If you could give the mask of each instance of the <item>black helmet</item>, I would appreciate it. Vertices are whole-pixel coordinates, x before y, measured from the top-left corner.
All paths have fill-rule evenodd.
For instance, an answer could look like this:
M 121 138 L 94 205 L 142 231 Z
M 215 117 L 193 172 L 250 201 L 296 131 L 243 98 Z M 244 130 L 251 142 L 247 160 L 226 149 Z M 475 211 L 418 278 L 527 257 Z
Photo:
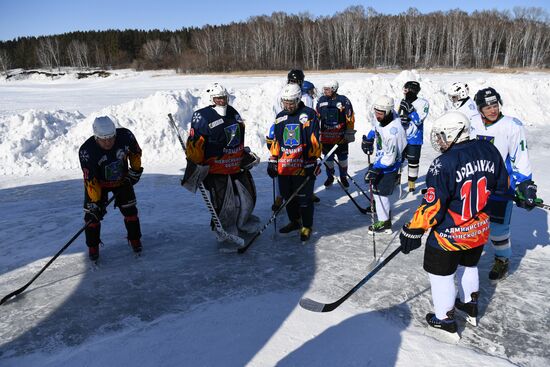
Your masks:
M 301 86 L 305 78 L 303 71 L 299 69 L 293 69 L 288 73 L 287 78 L 287 82 L 290 83 L 295 83 Z
M 498 103 L 502 106 L 502 100 L 500 95 L 494 88 L 490 87 L 488 88 L 482 89 L 477 92 L 474 97 L 474 100 L 477 106 L 478 110 L 480 110 L 484 107 Z
M 411 92 L 416 96 L 419 92 L 421 90 L 419 82 L 415 81 L 407 81 L 404 86 L 404 87 L 402 88 L 407 89 Z

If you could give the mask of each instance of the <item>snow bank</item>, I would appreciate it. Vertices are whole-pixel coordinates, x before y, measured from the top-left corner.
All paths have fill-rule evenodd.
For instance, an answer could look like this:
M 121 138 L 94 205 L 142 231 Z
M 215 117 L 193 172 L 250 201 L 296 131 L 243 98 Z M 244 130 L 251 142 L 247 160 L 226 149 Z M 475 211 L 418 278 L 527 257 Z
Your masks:
M 208 98 L 203 89 L 186 88 L 181 90 L 158 91 L 144 98 L 131 99 L 125 103 L 103 107 L 85 117 L 82 113 L 61 110 L 49 111 L 39 111 L 31 110 L 18 114 L 0 117 L 0 157 L 3 163 L 0 169 L 0 175 L 28 175 L 54 169 L 78 169 L 79 165 L 76 153 L 79 147 L 91 134 L 91 125 L 94 118 L 100 115 L 109 115 L 121 126 L 132 129 L 144 151 L 143 163 L 148 169 L 184 163 L 181 148 L 167 122 L 167 113 L 173 113 L 182 129 L 188 130 L 193 111 L 208 104 Z M 546 73 L 518 74 L 466 73 L 446 74 L 428 73 L 422 74 L 414 70 L 393 74 L 370 74 L 354 73 L 332 74 L 313 74 L 307 78 L 320 87 L 325 80 L 336 79 L 340 82 L 339 93 L 348 96 L 356 111 L 356 127 L 359 137 L 370 129 L 371 107 L 374 100 L 378 95 L 385 94 L 394 97 L 396 106 L 402 96 L 402 86 L 406 80 L 418 80 L 421 84 L 421 95 L 430 101 L 431 107 L 426 124 L 428 130 L 431 126 L 431 122 L 449 107 L 444 91 L 446 86 L 453 81 L 463 81 L 468 83 L 472 94 L 482 87 L 493 86 L 501 93 L 504 101 L 504 111 L 523 120 L 528 127 L 545 125 L 550 114 L 550 106 L 546 102 L 550 96 L 550 78 Z M 252 78 L 234 78 L 224 83 L 232 96 L 230 102 L 240 113 L 246 124 L 246 143 L 263 158 L 266 154 L 264 136 L 273 120 L 277 97 L 286 80 L 281 77 L 258 78 L 256 85 L 250 82 Z M 154 83 L 166 76 L 152 75 L 150 81 Z M 359 143 L 354 143 L 351 149 L 353 157 L 355 151 L 359 152 Z M 181 78 L 170 84 L 175 87 L 181 84 Z M 97 80 L 96 88 L 101 88 L 102 80 Z M 165 80 L 159 83 L 164 88 L 167 84 Z M 50 82 L 55 92 L 55 82 Z M 26 96 L 27 91 L 22 91 L 22 97 Z

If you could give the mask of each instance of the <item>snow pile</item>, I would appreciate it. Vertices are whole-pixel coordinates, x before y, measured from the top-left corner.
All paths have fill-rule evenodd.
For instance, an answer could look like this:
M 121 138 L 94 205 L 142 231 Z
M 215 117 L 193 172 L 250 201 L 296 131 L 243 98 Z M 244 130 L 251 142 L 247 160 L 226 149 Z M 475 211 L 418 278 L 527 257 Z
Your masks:
M 76 153 L 79 147 L 91 134 L 91 123 L 96 116 L 105 115 L 111 116 L 119 126 L 127 127 L 134 132 L 144 152 L 143 161 L 148 171 L 155 168 L 184 163 L 181 148 L 167 121 L 167 114 L 172 113 L 183 130 L 189 129 L 193 111 L 209 104 L 209 99 L 203 88 L 184 88 L 180 90 L 159 91 L 142 98 L 129 98 L 128 102 L 102 107 L 85 116 L 81 112 L 55 111 L 28 111 L 15 115 L 0 116 L 0 127 L 1 141 L 0 154 L 3 164 L 0 170 L 0 175 L 27 175 L 53 169 L 77 169 L 79 165 Z M 330 79 L 340 80 L 339 93 L 348 96 L 355 109 L 358 138 L 369 131 L 372 117 L 372 103 L 377 96 L 384 94 L 394 97 L 397 108 L 402 94 L 402 87 L 406 80 L 417 80 L 422 84 L 420 95 L 429 100 L 431 106 L 426 125 L 428 131 L 431 127 L 431 122 L 450 106 L 443 90 L 449 83 L 456 80 L 468 82 L 472 96 L 478 89 L 489 86 L 495 87 L 503 97 L 505 113 L 521 118 L 527 126 L 540 126 L 549 122 L 542 117 L 550 115 L 550 105 L 544 102 L 550 98 L 550 79 L 544 74 L 517 74 L 458 73 L 450 78 L 448 74 L 420 73 L 414 70 L 393 74 L 314 74 L 307 78 L 317 85 L 320 91 L 323 82 Z M 277 97 L 285 82 L 280 76 L 259 78 L 234 78 L 229 81 L 222 80 L 231 95 L 230 102 L 240 113 L 246 124 L 246 143 L 264 159 L 266 155 L 265 135 L 275 117 L 275 111 L 279 109 Z M 84 84 L 98 88 L 104 83 L 110 88 L 114 86 L 107 81 L 98 80 Z M 180 76 L 161 86 L 184 84 Z M 351 146 L 352 156 L 361 149 L 357 143 Z M 160 80 L 171 75 L 150 75 Z M 126 73 L 119 83 L 133 76 Z M 76 88 L 78 82 L 62 85 Z M 51 87 L 56 88 L 55 82 L 50 82 Z M 87 102 L 82 101 L 84 108 Z

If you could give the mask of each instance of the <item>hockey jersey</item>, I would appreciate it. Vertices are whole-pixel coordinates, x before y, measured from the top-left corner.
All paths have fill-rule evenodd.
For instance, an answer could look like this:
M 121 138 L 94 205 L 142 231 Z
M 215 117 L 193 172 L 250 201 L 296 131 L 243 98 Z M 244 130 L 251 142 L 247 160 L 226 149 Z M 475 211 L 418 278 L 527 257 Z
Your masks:
M 393 120 L 385 126 L 381 126 L 381 124 L 375 117 L 372 121 L 373 129 L 367 134 L 367 139 L 375 139 L 376 147 L 376 153 L 375 160 L 373 164 L 373 168 L 381 169 L 383 173 L 387 173 L 397 171 L 401 165 L 403 160 L 403 152 L 407 144 L 406 134 L 401 124 L 400 118 L 395 111 L 392 111 Z
M 415 145 L 423 145 L 423 130 L 424 126 L 423 124 L 429 112 L 429 102 L 425 99 L 421 98 L 417 98 L 412 104 L 414 108 L 413 111 L 408 114 L 410 121 L 406 129 L 407 140 L 408 144 Z
M 476 137 L 479 140 L 486 140 L 492 143 L 498 150 L 505 163 L 511 182 L 511 190 L 508 196 L 513 195 L 513 191 L 519 182 L 532 179 L 532 174 L 524 128 L 522 122 L 516 118 L 502 115 L 497 121 L 491 124 L 485 124 L 481 119 L 472 121 L 472 127 L 471 135 Z
M 491 193 L 505 193 L 509 187 L 509 178 L 503 161 L 497 149 L 491 144 L 485 141 L 471 140 L 455 145 L 433 161 L 426 176 L 426 184 L 427 190 L 408 228 L 421 228 L 425 230 L 432 229 L 427 240 L 427 245 L 437 247 L 447 251 L 454 251 L 471 249 L 485 244 L 489 237 L 489 216 L 484 210 Z
M 128 170 L 128 161 L 132 169 L 138 171 L 141 167 L 141 156 L 142 152 L 140 147 L 132 132 L 125 128 L 117 128 L 116 131 L 115 143 L 111 149 L 107 151 L 102 149 L 96 141 L 94 136 L 90 137 L 79 149 L 79 158 L 84 178 L 85 188 L 89 197 L 92 202 L 99 202 L 102 195 L 102 188 L 115 188 L 124 185 Z
M 210 174 L 232 174 L 240 172 L 240 167 L 244 152 L 244 146 L 245 126 L 243 121 L 235 109 L 231 106 L 227 106 L 226 115 L 222 116 L 217 113 L 215 109 L 210 106 L 198 110 L 193 114 L 190 132 L 186 147 L 186 154 L 188 159 L 197 164 L 208 165 Z
M 276 160 L 278 163 L 278 175 L 305 175 L 304 168 L 309 165 L 315 164 L 321 153 L 321 145 L 319 141 L 319 124 L 316 112 L 312 109 L 300 103 L 298 110 L 291 114 L 286 111 L 281 111 L 276 117 L 273 132 L 273 141 L 270 148 L 271 160 Z
M 333 97 L 321 96 L 317 102 L 316 109 L 320 119 L 321 131 L 321 143 L 326 144 L 336 144 L 340 143 L 346 130 L 353 130 L 355 121 L 353 109 L 351 103 L 347 97 L 337 94 Z

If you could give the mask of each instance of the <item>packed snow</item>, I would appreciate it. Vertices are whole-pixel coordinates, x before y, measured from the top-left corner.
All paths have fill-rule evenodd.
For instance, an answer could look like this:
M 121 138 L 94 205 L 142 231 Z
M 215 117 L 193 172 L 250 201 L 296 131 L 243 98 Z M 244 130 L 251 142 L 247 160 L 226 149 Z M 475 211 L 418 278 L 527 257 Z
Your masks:
M 513 255 L 509 277 L 494 287 L 487 278 L 494 251 L 488 245 L 480 263 L 481 319 L 477 329 L 459 322 L 462 339 L 456 345 L 425 327 L 424 314 L 432 309 L 428 278 L 422 267 L 423 250 L 396 257 L 336 311 L 324 314 L 310 313 L 297 305 L 303 296 L 322 301 L 334 301 L 365 276 L 373 255 L 373 242 L 366 229 L 372 218 L 359 213 L 339 187 L 323 188 L 324 173 L 316 182 L 316 191 L 322 202 L 316 206 L 313 240 L 303 246 L 297 238 L 277 236 L 270 227 L 244 255 L 218 253 L 214 236 L 209 229 L 209 216 L 200 196 L 187 192 L 178 184 L 186 161 L 180 146 L 168 123 L 166 114 L 173 113 L 183 132 L 189 128 L 192 111 L 209 103 L 204 88 L 213 81 L 222 82 L 231 93 L 230 101 L 245 120 L 247 146 L 266 159 L 264 136 L 274 117 L 275 102 L 287 75 L 178 75 L 171 72 L 136 72 L 120 69 L 107 78 L 77 79 L 67 75 L 56 79 L 39 76 L 17 80 L 0 80 L 0 207 L 1 213 L 0 298 L 27 283 L 82 225 L 82 182 L 77 153 L 79 147 L 91 134 L 91 123 L 96 116 L 107 115 L 134 132 L 143 150 L 144 175 L 136 188 L 143 234 L 144 254 L 135 259 L 126 243 L 121 213 L 111 207 L 103 223 L 100 266 L 91 267 L 82 235 L 27 290 L 0 307 L 0 366 L 90 366 L 123 365 L 146 366 L 373 366 L 494 365 L 550 366 L 550 290 L 546 283 L 550 253 L 547 211 L 538 208 L 528 212 L 515 207 L 512 222 Z M 321 90 L 323 82 L 334 78 L 340 82 L 339 93 L 347 96 L 354 106 L 358 141 L 351 145 L 350 173 L 361 186 L 367 162 L 358 142 L 370 128 L 371 105 L 376 95 L 387 94 L 399 101 L 405 80 L 418 80 L 422 87 L 420 94 L 432 104 L 425 131 L 449 106 L 443 90 L 454 81 L 468 82 L 471 92 L 490 85 L 503 95 L 503 111 L 524 121 L 539 197 L 550 198 L 546 166 L 550 155 L 550 139 L 545 128 L 550 125 L 550 74 L 543 72 L 492 73 L 486 72 L 430 72 L 413 70 L 393 73 L 306 73 L 306 77 Z M 418 205 L 421 194 L 397 195 L 393 213 L 394 235 L 376 235 L 376 254 L 386 256 L 398 246 L 396 235 Z M 272 184 L 263 164 L 253 170 L 258 190 L 257 214 L 264 223 L 271 216 Z M 436 155 L 427 141 L 422 152 L 420 189 L 429 163 Z M 278 216 L 278 225 L 286 223 L 286 215 Z M 362 205 L 367 205 L 365 197 L 356 197 Z

